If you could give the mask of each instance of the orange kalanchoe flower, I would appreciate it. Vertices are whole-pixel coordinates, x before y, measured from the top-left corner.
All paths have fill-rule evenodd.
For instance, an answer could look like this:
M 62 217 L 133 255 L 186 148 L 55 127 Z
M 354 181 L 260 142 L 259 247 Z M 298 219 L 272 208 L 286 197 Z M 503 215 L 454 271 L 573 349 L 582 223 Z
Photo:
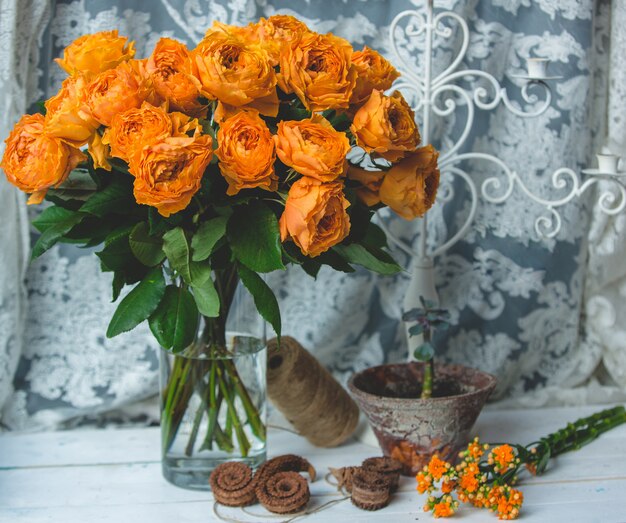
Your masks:
M 509 468 L 514 462 L 516 457 L 512 447 L 508 444 L 504 444 L 493 449 L 489 457 L 490 461 L 492 459 L 496 466 L 496 470 L 503 471 Z
M 459 488 L 469 493 L 477 492 L 480 484 L 478 477 L 480 473 L 478 467 L 475 463 L 471 463 L 466 467 L 464 467 L 459 475 Z
M 166 217 L 186 208 L 194 195 L 200 188 L 202 176 L 212 157 L 212 141 L 210 136 L 205 135 L 191 137 L 183 136 L 169 137 L 160 142 L 145 146 L 138 157 L 132 159 L 128 169 L 135 178 L 134 185 L 134 193 L 137 203 L 150 205 L 156 208 L 161 215 Z
M 396 164 L 387 172 L 381 184 L 379 192 L 381 201 L 402 217 L 408 220 L 424 215 L 433 205 L 439 184 L 440 173 L 437 166 L 438 152 L 430 145 L 418 149 Z
M 438 455 L 434 455 L 431 459 L 428 465 L 428 471 L 436 481 L 440 480 L 444 473 L 446 473 L 450 468 L 450 464 L 440 459 Z
M 449 517 L 454 514 L 454 510 L 451 499 L 450 500 L 446 500 L 435 504 L 433 508 L 433 516 L 436 518 L 445 517 Z
M 311 177 L 323 182 L 333 181 L 344 174 L 347 166 L 346 156 L 350 149 L 349 141 L 345 133 L 336 131 L 330 123 L 322 115 L 315 114 L 311 118 L 299 121 L 281 121 L 278 125 L 278 131 L 274 138 L 278 157 L 285 164 L 301 174 Z
M 156 93 L 162 100 L 168 102 L 170 108 L 194 116 L 199 116 L 207 107 L 199 102 L 200 92 L 200 83 L 192 73 L 192 62 L 190 53 L 184 44 L 169 38 L 161 38 L 157 43 L 151 55 L 147 61 L 145 69 L 152 79 Z
M 499 519 L 504 520 L 509 520 L 516 519 L 519 515 L 520 509 L 523 502 L 523 494 L 518 490 L 514 489 L 507 485 L 503 486 L 497 486 L 492 488 L 488 498 L 488 508 L 498 514 Z
M 432 477 L 424 472 L 419 472 L 416 476 L 417 485 L 416 490 L 421 494 L 422 494 L 430 490 L 432 486 Z
M 209 31 L 205 37 L 191 53 L 195 74 L 201 85 L 201 94 L 212 100 L 218 99 L 223 103 L 237 107 L 245 107 L 254 109 L 267 116 L 276 116 L 279 104 L 276 87 L 277 80 L 275 72 L 264 51 L 257 47 L 248 45 L 239 39 L 220 30 Z
M 476 438 L 468 444 L 467 450 L 460 453 L 459 455 L 466 460 L 478 461 L 489 447 L 487 444 L 481 445 L 477 436 Z
M 227 194 L 232 195 L 236 194 L 242 189 L 259 188 L 271 191 L 276 191 L 278 184 L 278 177 L 274 172 L 275 152 L 274 142 L 266 123 L 261 119 L 257 113 L 243 111 L 228 119 L 221 124 L 217 134 L 217 139 L 219 146 L 215 153 L 219 160 L 218 166 L 222 174 L 229 184 Z
M 87 77 L 91 77 L 109 69 L 115 68 L 119 64 L 133 58 L 135 53 L 134 41 L 129 42 L 127 37 L 120 37 L 117 30 L 113 30 L 84 35 L 80 37 L 65 48 L 62 59 L 55 59 L 59 66 L 72 76 L 80 74 Z
M 6 147 L 0 166 L 4 170 L 8 181 L 24 192 L 32 193 L 28 201 L 29 205 L 42 202 L 48 189 L 52 187 L 57 187 L 66 180 L 71 170 L 87 158 L 80 150 L 69 145 L 60 139 L 47 135 L 44 130 L 44 116 L 38 113 L 31 115 L 24 115 L 15 126 L 5 141 Z
M 59 92 L 45 102 L 46 113 L 45 118 L 45 127 L 47 135 L 56 137 L 75 147 L 80 147 L 89 141 L 99 124 L 91 115 L 85 103 L 86 93 L 86 82 L 82 75 L 65 79 Z
M 284 211 L 279 223 L 282 242 L 290 237 L 300 248 L 303 254 L 313 257 L 318 256 L 346 238 L 350 230 L 350 221 L 346 210 L 349 204 L 343 193 L 343 185 L 339 182 L 323 183 L 313 178 L 303 177 L 294 183 L 289 191 Z
M 316 33 L 308 32 L 303 34 L 282 49 L 280 56 L 280 63 L 279 86 L 285 93 L 295 93 L 305 107 L 313 112 L 329 109 L 348 108 L 355 84 L 357 75 L 356 70 L 352 64 L 352 47 L 349 42 L 332 34 L 321 35 Z
M 367 101 L 373 89 L 380 91 L 385 91 L 391 87 L 394 80 L 398 78 L 400 74 L 393 66 L 390 62 L 377 52 L 364 45 L 362 50 L 354 52 L 352 56 L 352 63 L 355 67 L 358 74 L 355 87 L 350 102 L 351 104 L 360 105 Z

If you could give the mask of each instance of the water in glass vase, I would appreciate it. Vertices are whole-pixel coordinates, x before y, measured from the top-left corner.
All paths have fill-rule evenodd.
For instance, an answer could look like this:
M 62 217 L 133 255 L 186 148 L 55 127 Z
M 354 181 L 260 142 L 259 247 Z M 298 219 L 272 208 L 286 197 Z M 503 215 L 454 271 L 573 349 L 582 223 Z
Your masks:
M 161 351 L 161 427 L 163 476 L 170 482 L 183 488 L 205 490 L 209 489 L 208 479 L 213 469 L 221 463 L 232 460 L 241 461 L 257 468 L 266 458 L 266 346 L 264 341 L 254 337 L 227 332 L 226 339 L 226 349 L 215 349 L 193 356 L 187 350 L 184 355 L 174 355 L 166 351 Z

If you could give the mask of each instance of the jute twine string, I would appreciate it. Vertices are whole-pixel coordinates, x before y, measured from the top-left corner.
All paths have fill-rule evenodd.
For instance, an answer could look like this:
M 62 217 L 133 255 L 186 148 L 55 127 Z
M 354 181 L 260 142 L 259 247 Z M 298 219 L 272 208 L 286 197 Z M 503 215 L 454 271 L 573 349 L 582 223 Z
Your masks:
M 312 444 L 319 447 L 336 447 L 349 438 L 357 426 L 359 415 L 358 407 L 345 390 L 317 360 L 292 337 L 281 337 L 280 348 L 275 338 L 268 342 L 267 387 L 268 396 L 277 409 L 281 411 L 294 428 Z
M 348 496 L 337 499 L 331 500 L 314 509 L 308 510 L 293 514 L 287 519 L 281 519 L 281 521 L 276 523 L 290 523 L 298 519 L 327 509 L 351 498 Z M 222 514 L 219 511 L 220 504 L 215 502 L 213 504 L 213 511 L 217 518 L 228 523 L 249 523 L 249 520 L 242 520 Z M 273 514 L 260 514 L 244 507 L 239 509 L 247 515 L 255 518 L 270 519 L 275 519 L 284 518 L 285 516 Z

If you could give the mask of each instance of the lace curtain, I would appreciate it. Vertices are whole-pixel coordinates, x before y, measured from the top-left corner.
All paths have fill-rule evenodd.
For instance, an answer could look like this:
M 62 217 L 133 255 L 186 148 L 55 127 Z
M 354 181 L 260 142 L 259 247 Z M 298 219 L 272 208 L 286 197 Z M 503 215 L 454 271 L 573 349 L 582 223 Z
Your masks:
M 610 218 L 598 213 L 592 196 L 568 205 L 563 214 L 563 229 L 555 240 L 539 241 L 533 229 L 534 219 L 542 210 L 517 191 L 504 206 L 481 204 L 473 229 L 455 249 L 436 260 L 438 290 L 444 304 L 452 310 L 455 327 L 440 340 L 442 358 L 482 368 L 499 376 L 498 406 L 626 400 L 625 312 L 626 268 L 623 263 L 626 216 Z M 130 418 L 154 412 L 137 402 L 157 392 L 156 346 L 145 326 L 109 341 L 103 336 L 114 307 L 110 302 L 110 275 L 101 273 L 94 253 L 64 245 L 54 249 L 27 267 L 28 233 L 24 199 L 2 179 L 0 183 L 0 212 L 3 248 L 0 252 L 0 402 L 3 426 L 15 429 L 48 428 L 134 404 Z M 514 92 L 516 87 L 506 74 L 521 69 L 528 55 L 551 58 L 554 73 L 561 75 L 549 110 L 539 118 L 523 120 L 500 108 L 490 113 L 480 112 L 465 150 L 489 152 L 504 159 L 535 192 L 549 198 L 557 194 L 546 182 L 552 171 L 564 165 L 578 170 L 591 164 L 593 152 L 603 145 L 626 156 L 626 109 L 624 102 L 626 37 L 618 31 L 626 22 L 626 8 L 619 2 L 584 0 L 539 0 L 435 0 L 436 7 L 454 10 L 470 23 L 471 44 L 464 66 L 488 70 Z M 315 0 L 114 0 L 0 0 L 0 97 L 9 103 L 0 116 L 0 139 L 31 103 L 56 91 L 64 75 L 51 59 L 80 34 L 115 28 L 137 41 L 138 56 L 146 56 L 160 36 L 176 37 L 193 47 L 214 19 L 239 25 L 275 13 L 295 14 L 319 32 L 333 31 L 359 47 L 366 44 L 390 57 L 389 24 L 395 15 L 406 8 L 423 9 L 422 0 L 369 0 L 334 2 Z M 367 366 L 406 358 L 406 345 L 399 319 L 407 274 L 385 279 L 362 271 L 349 275 L 323 270 L 315 282 L 296 268 L 270 277 L 279 299 L 286 333 L 296 336 L 342 379 Z M 429 239 L 435 246 L 458 227 L 468 209 L 466 198 L 458 196 L 446 205 L 438 204 L 429 218 Z M 435 124 L 436 145 L 444 150 L 462 122 L 462 115 Z M 415 241 L 419 225 L 392 218 L 387 225 L 405 241 Z M 460 43 L 453 38 L 437 50 L 436 63 L 443 69 Z M 400 42 L 401 51 L 419 66 L 420 44 L 412 39 Z M 465 166 L 478 183 L 493 172 L 479 163 Z M 456 179 L 443 176 L 459 196 L 465 191 Z M 409 267 L 408 256 L 396 249 L 396 258 Z

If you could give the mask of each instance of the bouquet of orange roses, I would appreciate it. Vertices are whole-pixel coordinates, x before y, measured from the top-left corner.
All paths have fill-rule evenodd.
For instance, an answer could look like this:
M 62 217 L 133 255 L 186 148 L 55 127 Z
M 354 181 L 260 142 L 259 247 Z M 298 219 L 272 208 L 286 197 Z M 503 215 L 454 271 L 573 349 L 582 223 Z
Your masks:
M 8 137 L 1 165 L 9 181 L 30 195 L 29 203 L 51 202 L 33 223 L 41 234 L 31 253 L 35 258 L 60 241 L 103 247 L 98 253 L 103 271 L 112 272 L 114 301 L 126 285 L 135 286 L 120 302 L 106 333 L 113 337 L 146 321 L 161 347 L 177 354 L 192 347 L 210 357 L 227 352 L 225 329 L 227 314 L 239 281 L 252 293 L 258 311 L 280 336 L 280 315 L 275 297 L 260 275 L 295 263 L 314 276 L 324 264 L 349 273 L 355 264 L 387 275 L 401 270 L 387 252 L 385 234 L 370 221 L 377 208 L 386 205 L 408 220 L 424 214 L 433 203 L 439 180 L 436 151 L 429 145 L 419 148 L 420 137 L 413 113 L 400 93 L 384 94 L 399 75 L 389 62 L 368 47 L 356 52 L 342 37 L 314 32 L 292 16 L 273 16 L 242 28 L 215 23 L 194 50 L 173 39 L 161 38 L 148 58 L 136 59 L 134 43 L 112 31 L 82 36 L 66 48 L 58 64 L 69 74 L 58 93 L 46 101 L 44 114 L 23 115 Z M 228 421 L 243 457 L 250 446 L 242 426 L 249 426 L 256 437 L 264 439 L 264 427 L 233 366 L 220 362 L 208 364 L 193 383 L 182 363 L 175 369 L 163 395 L 168 399 L 163 410 L 164 450 L 170 445 L 182 418 L 185 404 L 196 391 L 205 395 L 200 408 L 205 410 L 210 428 L 207 444 L 233 450 L 235 445 L 214 414 L 219 402 L 238 399 L 244 409 L 229 409 Z

